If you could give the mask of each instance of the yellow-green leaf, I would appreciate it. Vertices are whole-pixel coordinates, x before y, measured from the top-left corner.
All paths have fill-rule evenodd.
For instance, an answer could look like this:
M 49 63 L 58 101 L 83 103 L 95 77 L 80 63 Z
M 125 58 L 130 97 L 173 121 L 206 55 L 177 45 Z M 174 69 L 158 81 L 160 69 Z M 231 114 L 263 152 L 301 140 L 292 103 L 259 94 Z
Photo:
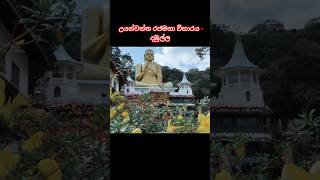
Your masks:
M 313 165 L 310 169 L 309 172 L 311 176 L 311 180 L 319 180 L 320 178 L 320 161 L 319 161 L 314 164 Z
M 210 133 L 210 116 L 207 116 L 201 113 L 199 113 L 198 118 L 199 125 L 197 129 L 197 132 L 200 133 L 206 133 L 204 134 Z
M 43 133 L 42 132 L 38 132 L 36 133 L 23 142 L 22 147 L 25 150 L 31 153 L 32 152 L 36 149 L 39 148 L 42 142 Z
M 310 175 L 303 169 L 293 164 L 289 163 L 285 165 L 284 166 L 282 170 L 281 180 L 308 180 L 310 179 Z
M 10 112 L 12 112 L 12 113 L 18 110 L 20 107 L 29 105 L 30 103 L 30 99 L 27 97 L 21 94 L 18 94 L 12 101 L 10 104 L 8 104 Z
M 222 172 L 216 174 L 215 180 L 231 180 L 231 176 L 229 172 L 225 170 L 220 171 Z
M 139 128 L 137 128 L 133 130 L 132 133 L 135 134 L 141 134 L 142 132 L 143 131 Z
M 245 144 L 239 144 L 239 145 L 234 147 L 234 150 L 236 154 L 239 159 L 243 159 L 245 156 L 246 148 Z
M 0 180 L 2 176 L 3 177 L 7 176 L 18 163 L 20 160 L 20 156 L 18 154 L 14 154 L 10 152 L 6 149 L 5 149 L 0 152 Z
M 5 82 L 1 77 L 0 79 L 0 107 L 4 104 L 5 98 Z
M 115 117 L 116 113 L 117 113 L 116 108 L 111 108 L 110 111 L 110 120 L 111 120 Z
M 53 159 L 44 159 L 39 162 L 37 168 L 38 166 L 39 171 L 46 177 L 47 177 L 47 180 L 61 180 L 62 178 L 62 174 L 59 166 L 57 162 Z

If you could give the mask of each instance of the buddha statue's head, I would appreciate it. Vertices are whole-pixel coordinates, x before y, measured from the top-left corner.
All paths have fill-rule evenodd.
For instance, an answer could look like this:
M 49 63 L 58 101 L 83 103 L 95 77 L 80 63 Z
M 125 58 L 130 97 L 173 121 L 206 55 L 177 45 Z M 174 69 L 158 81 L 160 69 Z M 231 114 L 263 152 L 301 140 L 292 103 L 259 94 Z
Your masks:
M 144 56 L 144 60 L 145 62 L 149 62 L 149 63 L 154 61 L 154 54 L 153 50 L 149 49 L 147 51 L 146 49 Z

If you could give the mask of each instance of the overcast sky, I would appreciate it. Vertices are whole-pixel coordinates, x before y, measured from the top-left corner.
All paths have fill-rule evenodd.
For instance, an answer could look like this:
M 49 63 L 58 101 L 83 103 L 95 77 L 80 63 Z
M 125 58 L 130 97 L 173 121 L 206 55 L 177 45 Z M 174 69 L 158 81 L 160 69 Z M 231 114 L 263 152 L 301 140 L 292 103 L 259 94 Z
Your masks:
M 155 53 L 155 62 L 163 66 L 168 66 L 171 68 L 175 68 L 180 69 L 180 70 L 185 72 L 193 68 L 198 68 L 199 70 L 203 70 L 207 69 L 210 65 L 209 55 L 206 56 L 204 60 L 200 60 L 200 58 L 196 55 L 195 50 L 198 47 L 119 47 L 122 53 L 122 54 L 129 53 L 134 61 L 134 64 L 139 64 L 144 63 L 144 54 L 145 50 L 150 49 L 152 49 Z
M 247 31 L 255 25 L 260 23 L 267 19 L 272 19 L 277 20 L 284 23 L 286 29 L 299 28 L 303 27 L 308 20 L 320 16 L 320 0 L 211 0 L 211 21 L 214 21 L 214 23 L 227 25 L 233 29 L 231 30 L 238 29 L 242 31 Z
M 76 12 L 78 14 L 82 14 L 82 11 L 89 7 L 98 6 L 105 6 L 107 4 L 107 0 L 76 0 L 77 5 Z

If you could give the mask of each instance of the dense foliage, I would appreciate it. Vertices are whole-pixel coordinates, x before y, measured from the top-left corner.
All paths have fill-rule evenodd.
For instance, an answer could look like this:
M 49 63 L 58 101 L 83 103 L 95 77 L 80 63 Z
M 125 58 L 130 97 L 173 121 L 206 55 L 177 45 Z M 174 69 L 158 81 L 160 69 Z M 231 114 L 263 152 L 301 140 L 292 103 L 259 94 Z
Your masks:
M 232 138 L 227 142 L 217 138 L 213 137 L 211 145 L 212 176 L 217 180 L 229 180 L 233 179 L 242 180 L 253 179 L 272 180 L 281 178 L 281 180 L 303 179 L 310 180 L 315 180 L 320 178 L 320 168 L 319 164 L 320 142 L 319 134 L 320 124 L 320 116 L 315 116 L 315 111 L 311 110 L 310 112 L 304 112 L 299 115 L 299 118 L 294 119 L 289 125 L 288 129 L 280 134 L 277 138 L 273 138 L 272 142 L 274 145 L 272 153 L 259 152 L 253 153 L 257 161 L 253 166 L 245 166 L 245 162 L 251 155 L 246 154 L 246 146 L 253 140 L 248 137 L 239 136 Z
M 111 133 L 210 133 L 210 123 L 209 100 L 205 97 L 194 110 L 189 110 L 185 107 L 173 105 L 168 101 L 166 105 L 159 106 L 154 104 L 154 101 L 151 96 L 147 94 L 140 96 L 135 99 L 131 99 L 129 100 L 125 98 L 118 92 L 110 92 L 112 104 L 110 111 L 110 129 Z
M 0 84 L 0 179 L 42 179 L 42 178 L 59 180 L 60 179 L 93 179 L 108 178 L 109 162 L 108 137 L 108 133 L 106 129 L 107 115 L 106 107 L 102 106 L 80 105 L 69 105 L 58 107 L 53 107 L 40 105 L 33 105 L 29 98 L 19 94 L 12 100 L 5 100 L 5 82 L 1 79 Z

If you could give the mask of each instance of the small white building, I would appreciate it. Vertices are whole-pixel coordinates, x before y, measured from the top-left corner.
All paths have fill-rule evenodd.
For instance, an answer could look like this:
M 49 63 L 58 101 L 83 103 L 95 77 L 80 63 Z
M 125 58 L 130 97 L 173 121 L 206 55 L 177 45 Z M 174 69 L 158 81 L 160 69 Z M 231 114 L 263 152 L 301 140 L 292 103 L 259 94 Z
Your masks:
M 76 73 L 81 71 L 82 65 L 81 63 L 72 59 L 68 54 L 63 46 L 61 44 L 54 53 L 56 58 L 55 69 L 51 71 L 46 72 L 47 86 L 44 92 L 45 94 L 45 102 L 50 104 L 69 103 L 76 102 L 79 97 L 79 89 L 77 83 L 76 77 Z
M 240 38 L 237 38 L 233 54 L 229 62 L 224 66 L 219 69 L 217 73 L 222 79 L 222 86 L 218 98 L 214 99 L 213 104 L 215 106 L 242 107 L 264 107 L 263 93 L 261 90 L 259 82 L 259 76 L 261 72 L 260 68 L 249 61 L 244 51 Z
M 187 78 L 185 74 L 184 72 L 182 80 L 176 85 L 179 87 L 177 92 L 170 92 L 170 95 L 175 96 L 175 95 L 180 96 L 192 96 L 193 98 L 193 94 L 191 86 L 192 84 Z
M 185 74 L 184 72 L 182 80 L 177 84 L 178 88 L 178 89 L 177 93 L 176 91 L 170 92 L 170 98 L 173 104 L 178 105 L 194 106 L 194 104 L 193 99 L 195 98 L 193 94 L 192 87 L 191 89 L 192 84 L 187 78 Z
M 88 80 L 78 79 L 77 76 L 78 73 L 82 72 L 83 64 L 69 56 L 64 47 L 61 45 L 55 50 L 54 54 L 56 58 L 55 69 L 46 72 L 44 78 L 40 81 L 44 82 L 45 86 L 41 86 L 36 89 L 37 94 L 45 93 L 43 103 L 50 104 L 58 104 L 79 103 L 100 104 L 104 103 L 107 97 L 107 90 L 106 81 L 98 80 Z
M 222 82 L 222 86 L 218 98 L 213 98 L 211 109 L 217 121 L 214 121 L 212 131 L 216 137 L 227 138 L 238 136 L 240 134 L 251 137 L 255 140 L 262 141 L 268 140 L 272 137 L 267 132 L 269 125 L 269 121 L 268 117 L 271 112 L 269 108 L 264 103 L 263 92 L 260 87 L 259 76 L 262 72 L 258 66 L 251 63 L 244 52 L 240 37 L 237 36 L 233 54 L 229 62 L 218 70 L 217 73 L 221 78 Z
M 269 107 L 265 106 L 263 96 L 263 92 L 260 87 L 259 76 L 262 72 L 257 65 L 252 64 L 247 57 L 243 48 L 240 37 L 237 37 L 232 57 L 229 62 L 218 70 L 217 74 L 221 77 L 222 85 L 219 97 L 213 100 L 213 105 L 211 109 L 215 120 L 213 120 L 211 126 L 212 138 L 218 138 L 228 143 L 232 139 L 238 137 L 244 137 L 249 139 L 246 145 L 247 152 L 242 161 L 248 167 L 258 165 L 261 159 L 257 158 L 256 154 L 268 152 L 272 145 L 270 141 L 272 137 L 270 133 L 270 116 L 272 112 Z
M 44 103 L 55 104 L 77 103 L 82 104 L 103 104 L 107 103 L 108 89 L 110 81 L 108 76 L 110 55 L 110 42 L 107 35 L 109 26 L 107 17 L 108 9 L 107 7 L 92 7 L 85 9 L 82 18 L 81 45 L 81 61 L 76 61 L 70 56 L 61 44 L 54 53 L 56 60 L 56 68 L 47 72 L 45 76 L 44 81 L 45 87 L 41 86 L 36 90 L 38 94 L 45 94 Z

